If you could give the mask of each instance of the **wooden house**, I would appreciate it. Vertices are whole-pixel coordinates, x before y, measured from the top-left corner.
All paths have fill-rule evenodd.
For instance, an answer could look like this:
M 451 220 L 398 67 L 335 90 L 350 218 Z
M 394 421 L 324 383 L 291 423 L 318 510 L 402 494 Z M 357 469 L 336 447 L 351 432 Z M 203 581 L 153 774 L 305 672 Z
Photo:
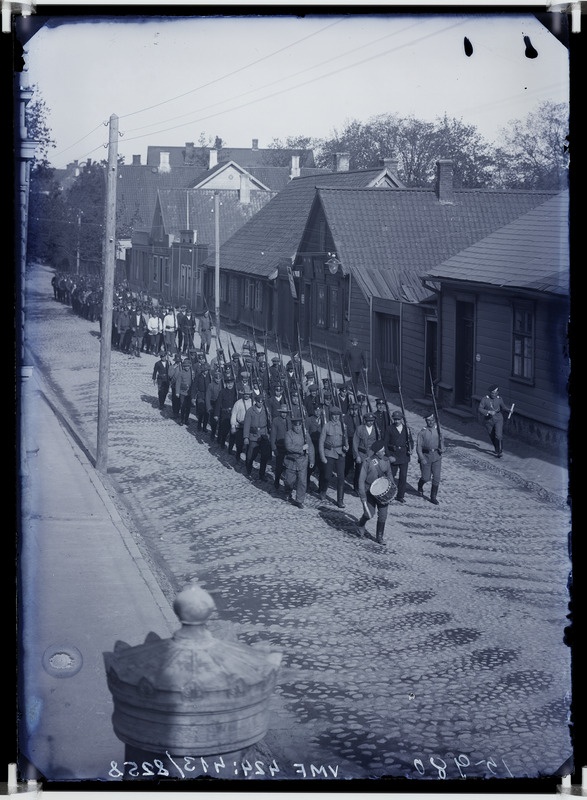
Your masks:
M 436 292 L 419 278 L 437 265 L 548 200 L 555 192 L 454 189 L 452 179 L 452 161 L 438 161 L 436 187 L 428 189 L 397 188 L 389 191 L 318 184 L 293 264 L 294 274 L 298 273 L 304 301 L 297 304 L 299 327 L 303 340 L 311 342 L 315 351 L 321 347 L 343 354 L 350 337 L 356 336 L 362 349 L 368 353 L 371 379 L 377 381 L 380 369 L 384 383 L 395 389 L 400 377 L 403 393 L 414 398 L 429 397 L 430 375 L 437 381 L 439 318 Z
M 423 285 L 438 293 L 439 344 L 438 373 L 444 408 L 471 416 L 490 384 L 498 384 L 507 404 L 516 403 L 510 424 L 521 437 L 544 444 L 559 445 L 566 440 L 569 417 L 568 388 L 569 373 L 568 332 L 570 305 L 569 278 L 569 193 L 565 191 L 549 198 L 523 215 L 428 271 L 423 277 Z

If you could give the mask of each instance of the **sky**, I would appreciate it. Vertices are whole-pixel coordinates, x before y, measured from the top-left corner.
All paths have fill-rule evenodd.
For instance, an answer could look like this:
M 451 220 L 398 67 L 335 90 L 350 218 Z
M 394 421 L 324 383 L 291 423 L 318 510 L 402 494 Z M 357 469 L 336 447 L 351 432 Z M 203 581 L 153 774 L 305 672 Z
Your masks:
M 48 108 L 47 121 L 57 146 L 48 153 L 51 165 L 60 169 L 73 161 L 108 159 L 108 123 L 113 114 L 119 119 L 118 153 L 130 164 L 135 154 L 146 164 L 147 146 L 180 146 L 219 135 L 227 147 L 249 147 L 255 138 L 261 148 L 289 136 L 330 137 L 350 120 L 366 121 L 381 113 L 432 121 L 446 114 L 476 127 L 481 135 L 493 142 L 510 120 L 523 119 L 543 101 L 569 103 L 569 60 L 567 48 L 531 14 L 498 10 L 487 13 L 405 13 L 400 10 L 368 13 L 335 13 L 301 17 L 285 14 L 221 14 L 216 17 L 198 17 L 188 10 L 184 16 L 163 17 L 148 9 L 146 15 L 63 14 L 51 19 L 26 43 L 25 60 L 29 83 L 35 85 Z M 538 57 L 526 58 L 524 37 L 528 35 Z M 465 55 L 464 37 L 472 44 L 472 56 Z

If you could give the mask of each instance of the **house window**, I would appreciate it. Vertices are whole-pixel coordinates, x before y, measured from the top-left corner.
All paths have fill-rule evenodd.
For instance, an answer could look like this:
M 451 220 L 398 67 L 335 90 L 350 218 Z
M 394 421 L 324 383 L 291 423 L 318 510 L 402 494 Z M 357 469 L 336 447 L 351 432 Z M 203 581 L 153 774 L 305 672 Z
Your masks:
M 170 283 L 169 257 L 164 257 L 164 260 L 162 256 L 162 260 L 164 263 L 164 283 L 167 285 L 171 284 Z
M 158 285 L 159 281 L 159 257 L 155 255 L 153 257 L 153 283 Z
M 247 277 L 244 284 L 244 307 L 248 309 L 254 309 L 255 291 L 255 281 Z
M 220 298 L 222 302 L 227 302 L 229 294 L 229 283 L 228 276 L 221 274 L 220 277 Z
M 326 328 L 327 318 L 327 297 L 326 286 L 322 285 L 318 285 L 316 288 L 316 326 L 322 328 Z
M 197 297 L 203 294 L 203 285 L 202 287 L 203 279 L 203 271 L 201 267 L 196 267 L 195 274 L 195 293 Z
M 263 285 L 261 281 L 256 281 L 255 286 L 255 302 L 254 307 L 256 311 L 262 311 L 263 305 Z
M 339 287 L 331 286 L 329 289 L 329 298 L 328 309 L 329 329 L 333 331 L 339 331 L 339 317 L 340 313 L 339 306 L 339 298 L 340 294 Z
M 521 305 L 515 305 L 513 311 L 513 376 L 530 381 L 534 379 L 534 348 L 533 344 L 534 336 L 534 313 L 532 307 Z
M 399 365 L 399 317 L 393 316 L 382 316 L 380 322 L 380 345 L 381 349 L 380 354 L 382 363 L 396 366 Z

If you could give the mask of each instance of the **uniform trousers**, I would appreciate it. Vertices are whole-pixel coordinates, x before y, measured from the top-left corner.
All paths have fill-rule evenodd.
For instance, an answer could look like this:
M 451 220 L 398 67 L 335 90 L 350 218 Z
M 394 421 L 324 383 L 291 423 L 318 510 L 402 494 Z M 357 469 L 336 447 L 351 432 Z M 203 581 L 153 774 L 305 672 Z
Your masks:
M 296 499 L 299 503 L 303 503 L 307 492 L 307 477 L 308 473 L 309 459 L 307 455 L 301 456 L 286 456 L 284 462 L 284 485 L 287 492 L 290 493 L 295 489 L 296 495 Z
M 334 457 L 328 457 L 323 471 L 320 476 L 320 493 L 322 494 L 326 492 L 333 474 L 336 473 L 336 482 L 337 502 L 342 502 L 344 497 L 345 465 L 345 453 Z

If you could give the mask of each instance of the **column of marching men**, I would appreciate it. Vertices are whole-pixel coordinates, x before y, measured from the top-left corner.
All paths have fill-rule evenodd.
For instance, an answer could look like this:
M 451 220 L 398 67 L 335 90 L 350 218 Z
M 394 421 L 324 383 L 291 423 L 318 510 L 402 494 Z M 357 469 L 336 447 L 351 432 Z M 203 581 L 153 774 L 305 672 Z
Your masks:
M 299 351 L 284 356 L 278 340 L 278 354 L 269 359 L 266 340 L 261 351 L 256 341 L 246 342 L 238 352 L 229 334 L 216 334 L 216 353 L 209 359 L 213 324 L 208 310 L 198 317 L 187 307 L 167 304 L 160 299 L 134 293 L 124 283 L 115 287 L 112 322 L 112 347 L 134 359 L 144 353 L 156 356 L 151 378 L 157 391 L 159 409 L 163 411 L 169 398 L 172 416 L 180 426 L 188 426 L 194 415 L 197 430 L 234 458 L 234 469 L 243 469 L 249 478 L 262 483 L 270 479 L 267 468 L 271 468 L 274 490 L 295 506 L 302 509 L 308 492 L 344 510 L 345 493 L 360 497 L 363 513 L 357 524 L 357 536 L 371 538 L 383 545 L 386 520 L 391 503 L 405 504 L 408 470 L 412 454 L 416 451 L 420 473 L 416 496 L 424 497 L 424 485 L 431 481 L 430 501 L 437 506 L 443 443 L 435 413 L 426 413 L 424 426 L 414 439 L 403 409 L 391 411 L 384 396 L 372 401 L 367 390 L 366 370 L 351 348 L 340 361 L 341 382 L 335 383 L 329 352 L 326 356 L 327 366 L 316 366 L 310 350 L 312 369 L 305 372 Z M 55 299 L 71 306 L 78 315 L 101 324 L 102 288 L 96 279 L 56 274 L 51 281 Z M 366 531 L 366 523 L 373 518 L 376 524 L 375 538 Z M 358 390 L 361 375 L 366 391 Z
M 219 340 L 214 357 L 209 361 L 206 341 L 182 354 L 179 345 L 161 348 L 151 378 L 157 388 L 159 409 L 163 410 L 169 397 L 173 418 L 181 425 L 188 425 L 193 412 L 198 431 L 209 436 L 211 442 L 234 458 L 234 468 L 243 471 L 252 480 L 263 483 L 272 478 L 274 490 L 296 507 L 303 508 L 307 493 L 314 493 L 320 501 L 334 503 L 340 510 L 345 508 L 345 493 L 360 497 L 363 512 L 357 526 L 357 536 L 371 538 L 384 545 L 384 529 L 391 502 L 405 504 L 409 460 L 415 449 L 422 469 L 416 496 L 423 497 L 424 484 L 432 478 L 431 502 L 436 506 L 442 444 L 433 414 L 426 414 L 426 423 L 415 440 L 402 411 L 391 411 L 385 399 L 377 398 L 373 403 L 368 394 L 356 392 L 352 380 L 334 381 L 330 368 L 327 377 L 319 377 L 320 367 L 304 372 L 299 353 L 295 352 L 287 360 L 280 354 L 269 359 L 267 349 L 257 350 L 257 342 L 246 342 L 238 352 L 229 334 L 225 334 L 226 348 Z M 370 518 L 376 521 L 375 537 L 371 537 L 365 527 Z

